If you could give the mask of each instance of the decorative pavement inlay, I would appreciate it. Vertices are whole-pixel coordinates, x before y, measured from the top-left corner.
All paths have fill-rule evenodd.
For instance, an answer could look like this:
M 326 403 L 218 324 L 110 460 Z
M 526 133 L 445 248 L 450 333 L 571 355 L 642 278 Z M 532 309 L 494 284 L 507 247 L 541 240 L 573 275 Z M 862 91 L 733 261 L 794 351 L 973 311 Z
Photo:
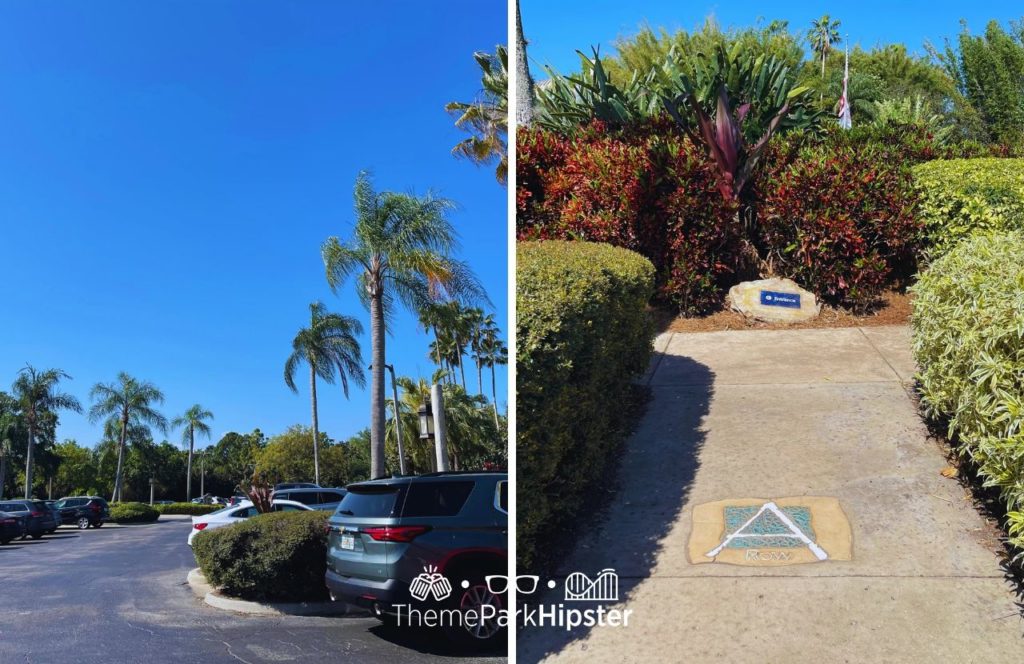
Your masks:
M 852 560 L 852 536 L 849 523 L 837 499 L 830 497 L 815 497 L 801 496 L 773 500 L 756 498 L 730 499 L 699 505 L 693 508 L 693 522 L 688 551 L 689 561 L 694 564 L 717 562 L 742 565 L 783 565 L 832 560 Z

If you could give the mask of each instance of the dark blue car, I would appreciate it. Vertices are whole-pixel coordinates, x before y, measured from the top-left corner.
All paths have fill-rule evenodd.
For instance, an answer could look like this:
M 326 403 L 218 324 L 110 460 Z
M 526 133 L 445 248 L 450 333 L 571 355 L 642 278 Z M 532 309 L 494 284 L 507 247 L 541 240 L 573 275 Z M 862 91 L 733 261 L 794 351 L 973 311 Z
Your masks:
M 0 511 L 0 544 L 6 544 L 15 539 L 23 537 L 26 532 L 25 522 L 23 518 L 15 514 Z
M 40 500 L 16 500 L 0 502 L 0 512 L 6 512 L 23 518 L 27 534 L 35 539 L 41 538 L 44 534 L 51 533 L 58 527 L 52 511 Z

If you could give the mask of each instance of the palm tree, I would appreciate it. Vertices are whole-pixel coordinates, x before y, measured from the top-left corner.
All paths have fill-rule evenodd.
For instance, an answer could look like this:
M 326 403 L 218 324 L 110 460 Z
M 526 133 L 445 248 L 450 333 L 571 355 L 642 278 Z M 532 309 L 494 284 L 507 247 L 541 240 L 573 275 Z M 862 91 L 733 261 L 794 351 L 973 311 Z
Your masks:
M 300 362 L 306 362 L 310 370 L 310 380 L 315 482 L 319 485 L 318 416 L 316 379 L 319 375 L 327 383 L 334 384 L 336 374 L 340 379 L 345 398 L 349 395 L 348 382 L 350 377 L 359 387 L 366 385 L 360 345 L 356 336 L 363 333 L 362 325 L 355 318 L 327 312 L 325 307 L 319 302 L 313 302 L 310 306 L 311 321 L 309 327 L 300 329 L 293 341 L 293 351 L 286 362 L 284 372 L 285 382 L 292 391 L 298 393 L 294 381 L 295 372 Z
M 72 379 L 68 374 L 58 369 L 40 371 L 29 365 L 21 369 L 12 389 L 22 415 L 28 435 L 26 462 L 25 499 L 31 498 L 33 453 L 36 433 L 48 416 L 53 416 L 59 410 L 69 410 L 80 413 L 82 409 L 78 400 L 74 396 L 58 391 L 57 386 L 62 379 Z
M 483 397 L 483 392 L 482 373 L 484 364 L 483 359 L 483 345 L 488 328 L 495 325 L 493 313 L 485 315 L 481 309 L 477 308 L 472 310 L 470 320 L 471 324 L 469 332 L 469 348 L 477 368 L 478 380 L 478 394 Z
M 839 33 L 840 21 L 830 19 L 830 15 L 826 14 L 813 22 L 808 36 L 813 50 L 821 56 L 821 75 L 824 80 L 825 74 L 825 63 L 827 55 L 833 46 L 841 42 L 841 37 Z
M 492 395 L 492 401 L 494 417 L 496 427 L 500 427 L 499 417 L 496 393 L 496 366 L 508 364 L 508 349 L 500 338 L 500 330 L 494 322 L 492 316 L 488 316 L 485 320 L 482 336 L 477 353 L 479 365 L 489 367 L 491 371 Z
M 17 413 L 17 402 L 6 394 L 0 391 L 0 500 L 4 495 L 5 482 L 7 474 L 7 460 L 13 454 L 14 446 L 14 438 L 20 427 L 20 419 Z
M 199 433 L 209 439 L 211 430 L 206 421 L 214 419 L 213 413 L 198 404 L 194 404 L 182 415 L 173 419 L 171 423 L 172 428 L 185 427 L 182 433 L 182 442 L 188 445 L 188 451 L 186 481 L 186 502 L 191 500 L 191 471 L 194 453 L 195 433 Z
M 397 300 L 414 311 L 421 310 L 426 302 L 461 298 L 482 297 L 482 291 L 469 268 L 449 256 L 457 245 L 456 234 L 446 215 L 454 206 L 453 201 L 428 194 L 420 198 L 414 195 L 374 191 L 368 175 L 362 172 L 357 178 L 354 195 L 356 220 L 353 237 L 344 244 L 336 237 L 328 238 L 321 249 L 328 283 L 334 291 L 354 275 L 356 280 L 358 296 L 369 310 L 371 323 L 371 475 L 375 478 L 384 474 L 384 437 L 385 415 L 384 377 L 386 320 Z
M 526 46 L 527 42 L 523 33 L 521 14 L 518 0 L 516 0 L 516 60 L 517 82 L 516 105 L 516 122 L 518 126 L 528 127 L 532 121 L 534 110 L 534 82 L 529 69 Z
M 162 404 L 165 396 L 154 384 L 144 381 L 139 381 L 125 372 L 119 372 L 117 382 L 111 383 L 97 383 L 90 392 L 90 399 L 94 402 L 89 412 L 90 421 L 95 423 L 107 417 L 116 416 L 119 421 L 119 434 L 117 466 L 111 503 L 122 499 L 121 489 L 126 441 L 130 427 L 148 424 L 163 432 L 167 432 L 168 424 L 166 418 L 154 408 L 154 404 Z
M 452 151 L 454 156 L 467 158 L 479 164 L 489 164 L 497 161 L 496 177 L 500 184 L 506 184 L 508 166 L 507 155 L 508 75 L 507 50 L 505 46 L 497 45 L 495 54 L 477 52 L 473 55 L 481 71 L 482 90 L 475 101 L 469 102 L 449 102 L 444 109 L 454 115 L 456 127 L 469 131 L 472 135 L 455 146 Z

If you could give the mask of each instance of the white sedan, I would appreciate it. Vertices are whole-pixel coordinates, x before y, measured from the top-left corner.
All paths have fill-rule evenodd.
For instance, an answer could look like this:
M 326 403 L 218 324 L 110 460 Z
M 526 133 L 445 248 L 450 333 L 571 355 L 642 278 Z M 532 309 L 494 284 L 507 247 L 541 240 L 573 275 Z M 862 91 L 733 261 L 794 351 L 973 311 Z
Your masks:
M 246 500 L 237 505 L 231 506 L 204 515 L 192 517 L 192 528 L 188 537 L 188 546 L 192 546 L 194 538 L 201 532 L 235 524 L 258 514 L 258 512 L 251 501 Z M 287 500 L 272 500 L 273 511 L 312 511 L 311 507 L 295 501 Z

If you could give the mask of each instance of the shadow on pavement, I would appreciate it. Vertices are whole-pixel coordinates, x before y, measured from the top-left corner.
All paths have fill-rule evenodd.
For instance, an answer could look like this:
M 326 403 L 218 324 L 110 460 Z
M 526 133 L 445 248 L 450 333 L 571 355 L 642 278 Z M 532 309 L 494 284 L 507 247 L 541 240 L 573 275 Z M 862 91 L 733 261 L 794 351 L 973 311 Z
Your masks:
M 610 606 L 615 602 L 593 602 L 565 601 L 564 594 L 566 576 L 579 571 L 593 579 L 604 569 L 614 569 L 619 577 L 619 598 L 622 608 L 629 608 L 629 600 L 642 581 L 650 576 L 664 547 L 663 541 L 680 517 L 699 466 L 699 454 L 705 438 L 701 423 L 708 413 L 713 394 L 714 374 L 709 367 L 686 357 L 655 352 L 656 369 L 651 381 L 652 398 L 639 425 L 624 447 L 609 506 L 592 520 L 591 528 L 578 540 L 574 553 L 557 568 L 556 588 L 546 591 L 548 579 L 541 579 L 542 594 L 519 596 L 520 626 L 523 611 L 533 607 L 565 604 L 567 608 L 596 609 L 599 605 Z M 568 631 L 563 627 L 524 626 L 518 632 L 517 659 L 521 662 L 535 662 L 565 649 L 575 642 L 586 638 L 593 627 L 580 626 Z M 673 376 L 674 385 L 658 385 L 658 375 Z
M 372 634 L 395 645 L 421 653 L 436 656 L 459 657 L 479 657 L 484 656 L 505 657 L 505 638 L 499 638 L 499 643 L 487 650 L 476 650 L 461 648 L 452 643 L 441 633 L 436 629 L 404 627 L 380 624 L 368 629 Z

